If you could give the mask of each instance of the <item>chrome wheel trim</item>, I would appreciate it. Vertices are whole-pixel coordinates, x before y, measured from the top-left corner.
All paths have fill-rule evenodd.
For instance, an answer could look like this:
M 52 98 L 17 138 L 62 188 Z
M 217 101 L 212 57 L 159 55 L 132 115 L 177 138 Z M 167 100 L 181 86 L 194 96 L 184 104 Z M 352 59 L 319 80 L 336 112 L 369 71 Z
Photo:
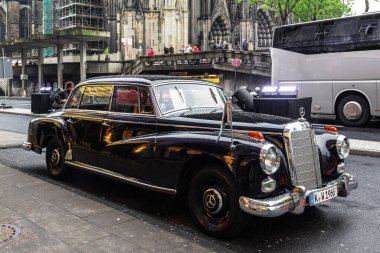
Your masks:
M 346 103 L 343 108 L 343 115 L 349 120 L 356 120 L 360 118 L 362 116 L 363 112 L 362 106 L 358 102 L 354 101 L 350 101 Z
M 212 215 L 214 215 L 218 214 L 221 210 L 223 206 L 223 201 L 222 194 L 217 190 L 213 188 L 208 188 L 204 193 L 202 199 L 202 203 L 204 210 Z
M 51 159 L 50 160 L 53 166 L 56 167 L 58 166 L 61 161 L 61 156 L 60 152 L 58 148 L 57 148 L 53 150 L 51 155 Z

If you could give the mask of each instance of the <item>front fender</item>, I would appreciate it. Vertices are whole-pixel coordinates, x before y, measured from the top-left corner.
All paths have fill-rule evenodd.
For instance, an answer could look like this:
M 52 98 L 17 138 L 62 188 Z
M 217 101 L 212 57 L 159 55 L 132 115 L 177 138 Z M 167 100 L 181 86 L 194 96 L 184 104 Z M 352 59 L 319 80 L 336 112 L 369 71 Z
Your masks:
M 29 123 L 28 136 L 28 141 L 33 144 L 34 149 L 37 153 L 41 153 L 42 148 L 46 147 L 49 139 L 53 137 L 57 137 L 64 145 L 66 149 L 70 149 L 70 134 L 69 129 L 65 121 L 59 118 L 54 118 L 48 117 L 50 118 L 38 118 L 34 119 Z
M 321 169 L 322 176 L 334 178 L 337 178 L 340 174 L 337 173 L 337 165 L 341 162 L 343 162 L 343 160 L 339 158 L 336 148 L 336 142 L 339 135 L 337 134 L 330 133 L 324 130 L 319 129 L 315 129 L 315 134 L 316 140 L 319 150 L 320 161 Z
M 223 134 L 218 141 L 218 132 L 190 132 L 184 133 L 171 132 L 159 134 L 156 139 L 156 156 L 158 169 L 162 174 L 163 179 L 157 182 L 159 185 L 169 182 L 179 182 L 174 185 L 165 185 L 177 189 L 181 186 L 182 179 L 189 173 L 192 174 L 191 171 L 197 171 L 203 164 L 211 162 L 218 163 L 231 173 L 238 184 L 241 185 L 244 192 L 251 196 L 261 196 L 261 181 L 268 177 L 263 172 L 259 164 L 259 157 L 262 146 L 268 143 L 256 140 L 245 135 L 237 134 L 233 134 L 233 142 L 234 148 L 231 149 L 231 135 L 228 133 Z M 282 156 L 281 165 L 282 169 L 271 176 L 277 181 L 279 185 L 287 180 L 281 180 L 281 177 L 287 177 L 285 156 Z

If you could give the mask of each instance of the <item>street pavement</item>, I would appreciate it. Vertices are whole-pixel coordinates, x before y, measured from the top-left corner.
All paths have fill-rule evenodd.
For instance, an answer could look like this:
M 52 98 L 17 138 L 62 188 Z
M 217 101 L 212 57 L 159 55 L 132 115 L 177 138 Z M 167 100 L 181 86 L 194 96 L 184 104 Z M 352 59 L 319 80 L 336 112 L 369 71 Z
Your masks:
M 372 231 L 376 231 L 378 220 L 371 226 L 372 222 L 366 224 L 365 230 L 359 230 L 364 221 L 372 220 L 379 213 L 378 208 L 370 206 L 371 214 L 362 221 L 355 222 L 356 214 L 363 217 L 366 200 L 361 197 L 355 197 L 358 193 L 354 192 L 355 203 L 350 199 L 337 200 L 331 204 L 335 207 L 323 206 L 317 210 L 311 210 L 301 217 L 288 216 L 271 221 L 266 219 L 260 220 L 248 233 L 253 236 L 252 232 L 259 228 L 265 236 L 256 235 L 250 239 L 243 236 L 235 241 L 220 242 L 201 234 L 174 226 L 162 220 L 128 208 L 108 200 L 98 194 L 89 195 L 71 187 L 78 187 L 81 176 L 76 179 L 76 186 L 67 186 L 53 183 L 48 180 L 41 178 L 25 165 L 32 162 L 28 155 L 24 160 L 16 151 L 13 156 L 13 150 L 20 150 L 21 143 L 26 140 L 26 134 L 10 131 L 0 130 L 0 150 L 9 161 L 0 160 L 0 252 L 186 252 L 218 252 L 245 251 L 254 246 L 248 241 L 253 240 L 257 252 L 276 251 L 290 252 L 286 248 L 292 249 L 291 245 L 299 250 L 308 246 L 311 252 L 318 252 L 319 238 L 314 238 L 316 246 L 301 243 L 308 239 L 304 238 L 301 232 L 292 235 L 289 230 L 284 229 L 289 220 L 296 231 L 301 231 L 306 225 L 308 233 L 317 232 L 320 225 L 321 241 L 326 233 L 335 241 L 327 241 L 334 252 L 343 251 L 354 252 L 360 248 L 367 252 L 374 252 L 378 250 L 377 243 L 373 245 L 362 243 L 350 243 L 341 237 L 345 234 L 356 234 L 356 230 L 369 233 L 366 237 L 370 242 Z M 379 151 L 377 142 L 360 141 L 352 140 L 352 147 L 362 151 L 364 156 L 370 154 L 376 156 Z M 2 225 L 10 224 L 20 228 L 21 235 L 17 238 L 1 245 L 2 236 L 8 232 Z M 360 188 L 371 192 L 375 184 L 369 183 L 370 177 L 366 178 L 355 170 L 354 174 L 358 175 L 361 183 Z M 333 236 L 337 234 L 333 227 L 325 228 L 331 222 L 342 225 L 351 232 L 346 231 L 339 237 Z M 13 113 L 17 114 L 33 116 L 30 112 L 13 109 Z M 364 157 L 369 162 L 368 169 L 374 170 L 377 159 L 372 161 Z M 320 217 L 328 220 L 325 225 L 323 221 L 313 222 Z M 149 202 L 154 200 L 148 200 L 142 203 L 149 209 Z M 95 183 L 101 188 L 113 186 Z M 15 169 L 17 163 L 26 170 Z M 269 236 L 274 233 L 277 239 L 273 241 Z M 324 212 L 331 212 L 331 218 Z M 289 246 L 287 240 L 294 241 Z M 281 244 L 288 246 L 281 248 Z M 110 193 L 115 196 L 115 191 Z M 345 218 L 339 218 L 343 214 Z M 334 221 L 338 217 L 339 222 Z M 348 213 L 339 213 L 344 211 Z M 257 245 L 260 240 L 261 244 Z
M 30 253 L 57 252 L 137 252 L 231 252 L 216 244 L 212 245 L 202 239 L 173 228 L 160 221 L 142 217 L 132 212 L 127 212 L 101 202 L 91 199 L 80 194 L 42 180 L 4 165 L 0 163 L 0 223 L 2 227 L 0 231 L 0 252 L 26 252 Z M 2 240 L 6 233 L 5 223 L 17 227 L 21 234 L 3 245 Z

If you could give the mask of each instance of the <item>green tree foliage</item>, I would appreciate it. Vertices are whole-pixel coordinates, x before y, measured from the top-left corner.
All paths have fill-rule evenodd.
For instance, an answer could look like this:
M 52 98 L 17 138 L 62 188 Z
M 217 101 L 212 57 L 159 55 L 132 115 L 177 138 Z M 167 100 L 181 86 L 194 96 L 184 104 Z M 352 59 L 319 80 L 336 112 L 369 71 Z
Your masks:
M 341 17 L 344 15 L 350 14 L 351 10 L 351 1 L 345 3 L 341 0 L 301 0 L 294 9 L 294 13 L 302 22 L 333 18 Z
M 349 14 L 351 11 L 352 0 L 250 0 L 251 3 L 255 3 L 260 5 L 264 9 L 275 12 L 273 13 L 280 18 L 281 25 L 285 25 L 287 22 L 289 16 L 293 14 L 302 21 L 308 21 L 324 19 L 340 17 L 343 15 Z M 241 0 L 234 0 L 237 2 L 241 2 Z

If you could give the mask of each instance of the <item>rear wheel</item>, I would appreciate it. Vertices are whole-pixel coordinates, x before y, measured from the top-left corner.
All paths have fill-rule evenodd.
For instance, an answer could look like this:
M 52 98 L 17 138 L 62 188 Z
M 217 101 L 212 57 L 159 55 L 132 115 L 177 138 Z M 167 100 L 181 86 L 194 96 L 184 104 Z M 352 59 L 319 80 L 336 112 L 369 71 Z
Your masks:
M 344 124 L 348 126 L 360 126 L 366 124 L 370 118 L 370 110 L 369 106 L 367 102 L 363 97 L 356 95 L 348 95 L 342 99 L 339 103 L 338 108 L 338 114 L 339 118 L 342 122 Z
M 57 138 L 52 138 L 49 142 L 46 149 L 46 163 L 48 172 L 51 177 L 55 179 L 63 179 L 69 177 L 72 172 L 64 163 L 64 158 L 66 154 L 66 151 L 61 141 Z
M 240 196 L 237 188 L 232 177 L 228 173 L 218 166 L 212 165 L 206 165 L 193 177 L 190 183 L 188 193 L 188 205 L 192 216 L 196 223 L 204 232 L 213 236 L 226 238 L 227 237 L 231 237 L 242 231 L 248 223 L 249 219 L 249 215 L 241 211 L 238 200 Z

